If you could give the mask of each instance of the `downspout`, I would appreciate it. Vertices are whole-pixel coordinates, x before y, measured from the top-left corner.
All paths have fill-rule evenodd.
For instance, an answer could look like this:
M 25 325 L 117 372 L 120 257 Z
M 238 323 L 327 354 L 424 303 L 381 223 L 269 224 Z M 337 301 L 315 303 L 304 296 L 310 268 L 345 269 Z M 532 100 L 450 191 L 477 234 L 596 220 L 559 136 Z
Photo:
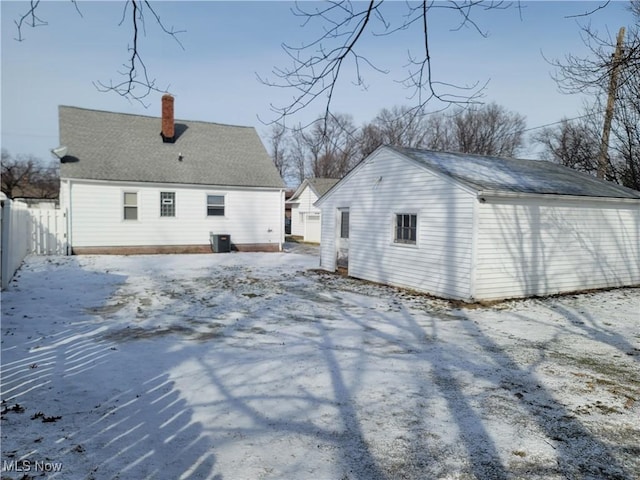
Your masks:
M 469 301 L 475 301 L 476 295 L 476 279 L 477 275 L 478 253 L 479 231 L 479 221 L 480 199 L 476 197 L 476 201 L 473 202 L 472 221 L 471 251 L 470 268 L 469 299 Z
M 280 218 L 280 234 L 279 251 L 283 251 L 284 242 L 285 238 L 285 211 L 286 213 L 285 206 L 285 190 L 281 188 L 280 192 L 281 200 L 280 199 L 281 204 L 280 213 L 281 211 Z
M 72 181 L 67 179 L 68 185 L 68 196 L 66 209 L 65 213 L 67 222 L 67 255 L 72 255 L 73 251 L 72 246 L 72 224 Z

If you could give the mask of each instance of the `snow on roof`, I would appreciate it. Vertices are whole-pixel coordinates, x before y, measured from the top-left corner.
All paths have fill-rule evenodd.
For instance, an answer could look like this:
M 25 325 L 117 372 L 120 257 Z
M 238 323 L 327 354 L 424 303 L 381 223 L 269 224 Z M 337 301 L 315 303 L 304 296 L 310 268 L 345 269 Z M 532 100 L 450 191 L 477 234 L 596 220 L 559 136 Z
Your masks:
M 454 179 L 477 191 L 486 191 L 543 194 L 640 199 L 640 192 L 613 183 L 598 179 L 590 175 L 547 161 L 513 159 L 458 153 L 449 153 L 398 147 L 388 147 L 393 150 L 429 168 Z

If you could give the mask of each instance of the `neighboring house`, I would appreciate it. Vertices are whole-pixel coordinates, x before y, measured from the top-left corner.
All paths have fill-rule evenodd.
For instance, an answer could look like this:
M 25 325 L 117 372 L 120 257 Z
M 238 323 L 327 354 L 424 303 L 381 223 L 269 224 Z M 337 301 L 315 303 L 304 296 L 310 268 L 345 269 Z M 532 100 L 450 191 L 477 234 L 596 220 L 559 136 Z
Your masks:
M 73 253 L 118 253 L 211 252 L 210 233 L 230 236 L 232 247 L 239 250 L 280 251 L 284 241 L 284 183 L 254 128 L 195 121 L 173 121 L 173 97 L 166 95 L 162 99 L 162 118 L 98 111 L 65 106 L 59 107 L 61 147 L 53 150 L 62 154 L 60 207 L 68 213 L 68 238 Z
M 286 203 L 291 206 L 291 235 L 302 237 L 304 241 L 319 243 L 321 231 L 321 210 L 313 205 L 316 201 L 338 182 L 338 179 L 324 178 L 309 178 L 304 180 L 292 196 Z
M 378 149 L 358 165 L 315 204 L 322 209 L 321 267 L 332 272 L 341 263 L 347 266 L 349 276 L 417 290 L 448 298 L 470 301 L 553 294 L 562 292 L 640 284 L 640 193 L 546 161 L 517 160 L 462 154 L 454 154 L 384 146 Z

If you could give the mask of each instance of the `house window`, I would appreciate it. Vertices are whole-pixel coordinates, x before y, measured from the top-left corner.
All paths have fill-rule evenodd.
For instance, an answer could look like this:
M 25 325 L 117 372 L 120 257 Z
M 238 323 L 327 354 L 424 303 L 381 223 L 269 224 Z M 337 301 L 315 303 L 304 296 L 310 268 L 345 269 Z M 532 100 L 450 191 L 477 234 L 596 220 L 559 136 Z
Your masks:
M 340 232 L 340 238 L 344 238 L 347 239 L 349 238 L 349 211 L 342 211 L 341 213 Z
M 394 243 L 416 244 L 417 234 L 417 215 L 413 214 L 396 214 L 395 238 Z
M 224 195 L 207 195 L 207 216 L 224 216 L 225 212 L 225 199 Z
M 124 220 L 137 220 L 138 218 L 137 192 L 124 192 Z
M 160 192 L 160 217 L 175 217 L 175 192 Z

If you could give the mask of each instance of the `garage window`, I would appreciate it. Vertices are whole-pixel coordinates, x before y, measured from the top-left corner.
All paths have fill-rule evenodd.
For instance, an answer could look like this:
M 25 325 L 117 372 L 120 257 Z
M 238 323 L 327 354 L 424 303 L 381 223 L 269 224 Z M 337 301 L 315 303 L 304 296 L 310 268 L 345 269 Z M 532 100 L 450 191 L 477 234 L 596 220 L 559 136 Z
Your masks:
M 394 243 L 411 244 L 416 244 L 417 234 L 417 214 L 396 214 L 395 236 Z

